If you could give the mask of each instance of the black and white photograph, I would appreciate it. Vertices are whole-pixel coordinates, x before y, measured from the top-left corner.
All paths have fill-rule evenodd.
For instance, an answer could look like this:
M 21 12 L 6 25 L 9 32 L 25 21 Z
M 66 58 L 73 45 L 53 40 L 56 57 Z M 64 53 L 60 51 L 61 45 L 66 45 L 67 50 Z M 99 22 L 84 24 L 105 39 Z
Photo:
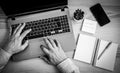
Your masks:
M 1 0 L 0 3 L 0 73 L 120 73 L 120 0 L 45 0 Z

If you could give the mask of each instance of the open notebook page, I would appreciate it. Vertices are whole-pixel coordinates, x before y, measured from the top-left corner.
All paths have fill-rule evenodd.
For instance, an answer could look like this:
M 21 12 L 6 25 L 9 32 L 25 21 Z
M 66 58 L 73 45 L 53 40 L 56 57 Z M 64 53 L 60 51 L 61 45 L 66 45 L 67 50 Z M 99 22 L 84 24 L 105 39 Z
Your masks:
M 74 59 L 88 63 L 91 63 L 93 57 L 94 49 L 95 51 L 96 39 L 97 41 L 96 37 L 88 36 L 89 35 L 80 34 L 77 45 L 76 50 L 74 55 Z
M 114 66 L 116 58 L 117 48 L 118 48 L 118 44 L 114 43 L 111 43 L 111 46 L 110 44 L 107 50 L 106 48 L 106 50 L 98 60 L 98 58 L 102 52 L 105 48 L 106 46 L 109 42 L 104 40 L 101 40 L 100 43 L 98 50 L 98 53 L 96 61 L 96 66 L 99 67 L 109 70 L 113 71 L 114 70 Z

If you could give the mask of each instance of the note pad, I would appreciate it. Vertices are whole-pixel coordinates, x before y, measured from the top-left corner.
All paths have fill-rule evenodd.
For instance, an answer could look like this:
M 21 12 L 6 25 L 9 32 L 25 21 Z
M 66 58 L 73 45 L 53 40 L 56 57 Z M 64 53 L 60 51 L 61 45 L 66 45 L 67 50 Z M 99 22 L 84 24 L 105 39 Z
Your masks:
M 95 34 L 97 25 L 97 22 L 92 20 L 86 19 L 85 18 L 82 26 L 82 31 L 90 33 Z
M 78 42 L 74 56 L 74 59 L 82 61 L 87 63 L 91 63 L 93 56 L 94 51 L 95 49 L 94 50 L 96 41 L 97 40 L 96 37 L 88 36 L 89 35 L 80 34 L 79 39 L 78 37 Z
M 104 49 L 105 47 L 109 42 L 104 40 L 102 40 L 98 43 L 100 43 L 98 51 L 97 58 L 95 64 L 95 66 L 109 70 L 113 71 L 114 70 L 114 66 L 116 58 L 117 48 L 118 48 L 118 44 L 114 43 L 111 44 L 108 48 L 102 55 L 98 60 L 98 58 L 101 53 Z

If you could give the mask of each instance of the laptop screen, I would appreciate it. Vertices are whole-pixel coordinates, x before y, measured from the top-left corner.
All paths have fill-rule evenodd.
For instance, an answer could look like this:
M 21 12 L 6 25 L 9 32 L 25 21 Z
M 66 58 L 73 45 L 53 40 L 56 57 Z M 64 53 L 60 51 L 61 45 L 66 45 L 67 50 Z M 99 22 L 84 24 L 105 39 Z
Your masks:
M 7 16 L 14 15 L 22 13 L 27 12 L 38 10 L 44 9 L 48 8 L 55 7 L 63 5 L 67 5 L 67 0 L 28 0 L 30 1 L 22 0 L 4 0 L 0 2 L 0 5 L 4 12 Z

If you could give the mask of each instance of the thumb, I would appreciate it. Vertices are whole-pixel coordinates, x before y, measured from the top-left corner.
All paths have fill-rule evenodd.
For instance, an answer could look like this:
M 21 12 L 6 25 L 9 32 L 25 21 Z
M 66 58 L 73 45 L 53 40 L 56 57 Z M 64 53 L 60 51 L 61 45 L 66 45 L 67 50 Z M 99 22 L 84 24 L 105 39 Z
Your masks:
M 22 46 L 22 50 L 24 50 L 28 45 L 28 39 Z
M 41 60 L 42 59 L 49 64 L 51 64 L 48 58 L 46 57 L 48 56 L 43 55 L 45 56 L 40 56 Z
M 43 51 L 45 54 L 49 55 L 50 53 L 50 52 L 45 46 L 41 45 L 40 47 Z

